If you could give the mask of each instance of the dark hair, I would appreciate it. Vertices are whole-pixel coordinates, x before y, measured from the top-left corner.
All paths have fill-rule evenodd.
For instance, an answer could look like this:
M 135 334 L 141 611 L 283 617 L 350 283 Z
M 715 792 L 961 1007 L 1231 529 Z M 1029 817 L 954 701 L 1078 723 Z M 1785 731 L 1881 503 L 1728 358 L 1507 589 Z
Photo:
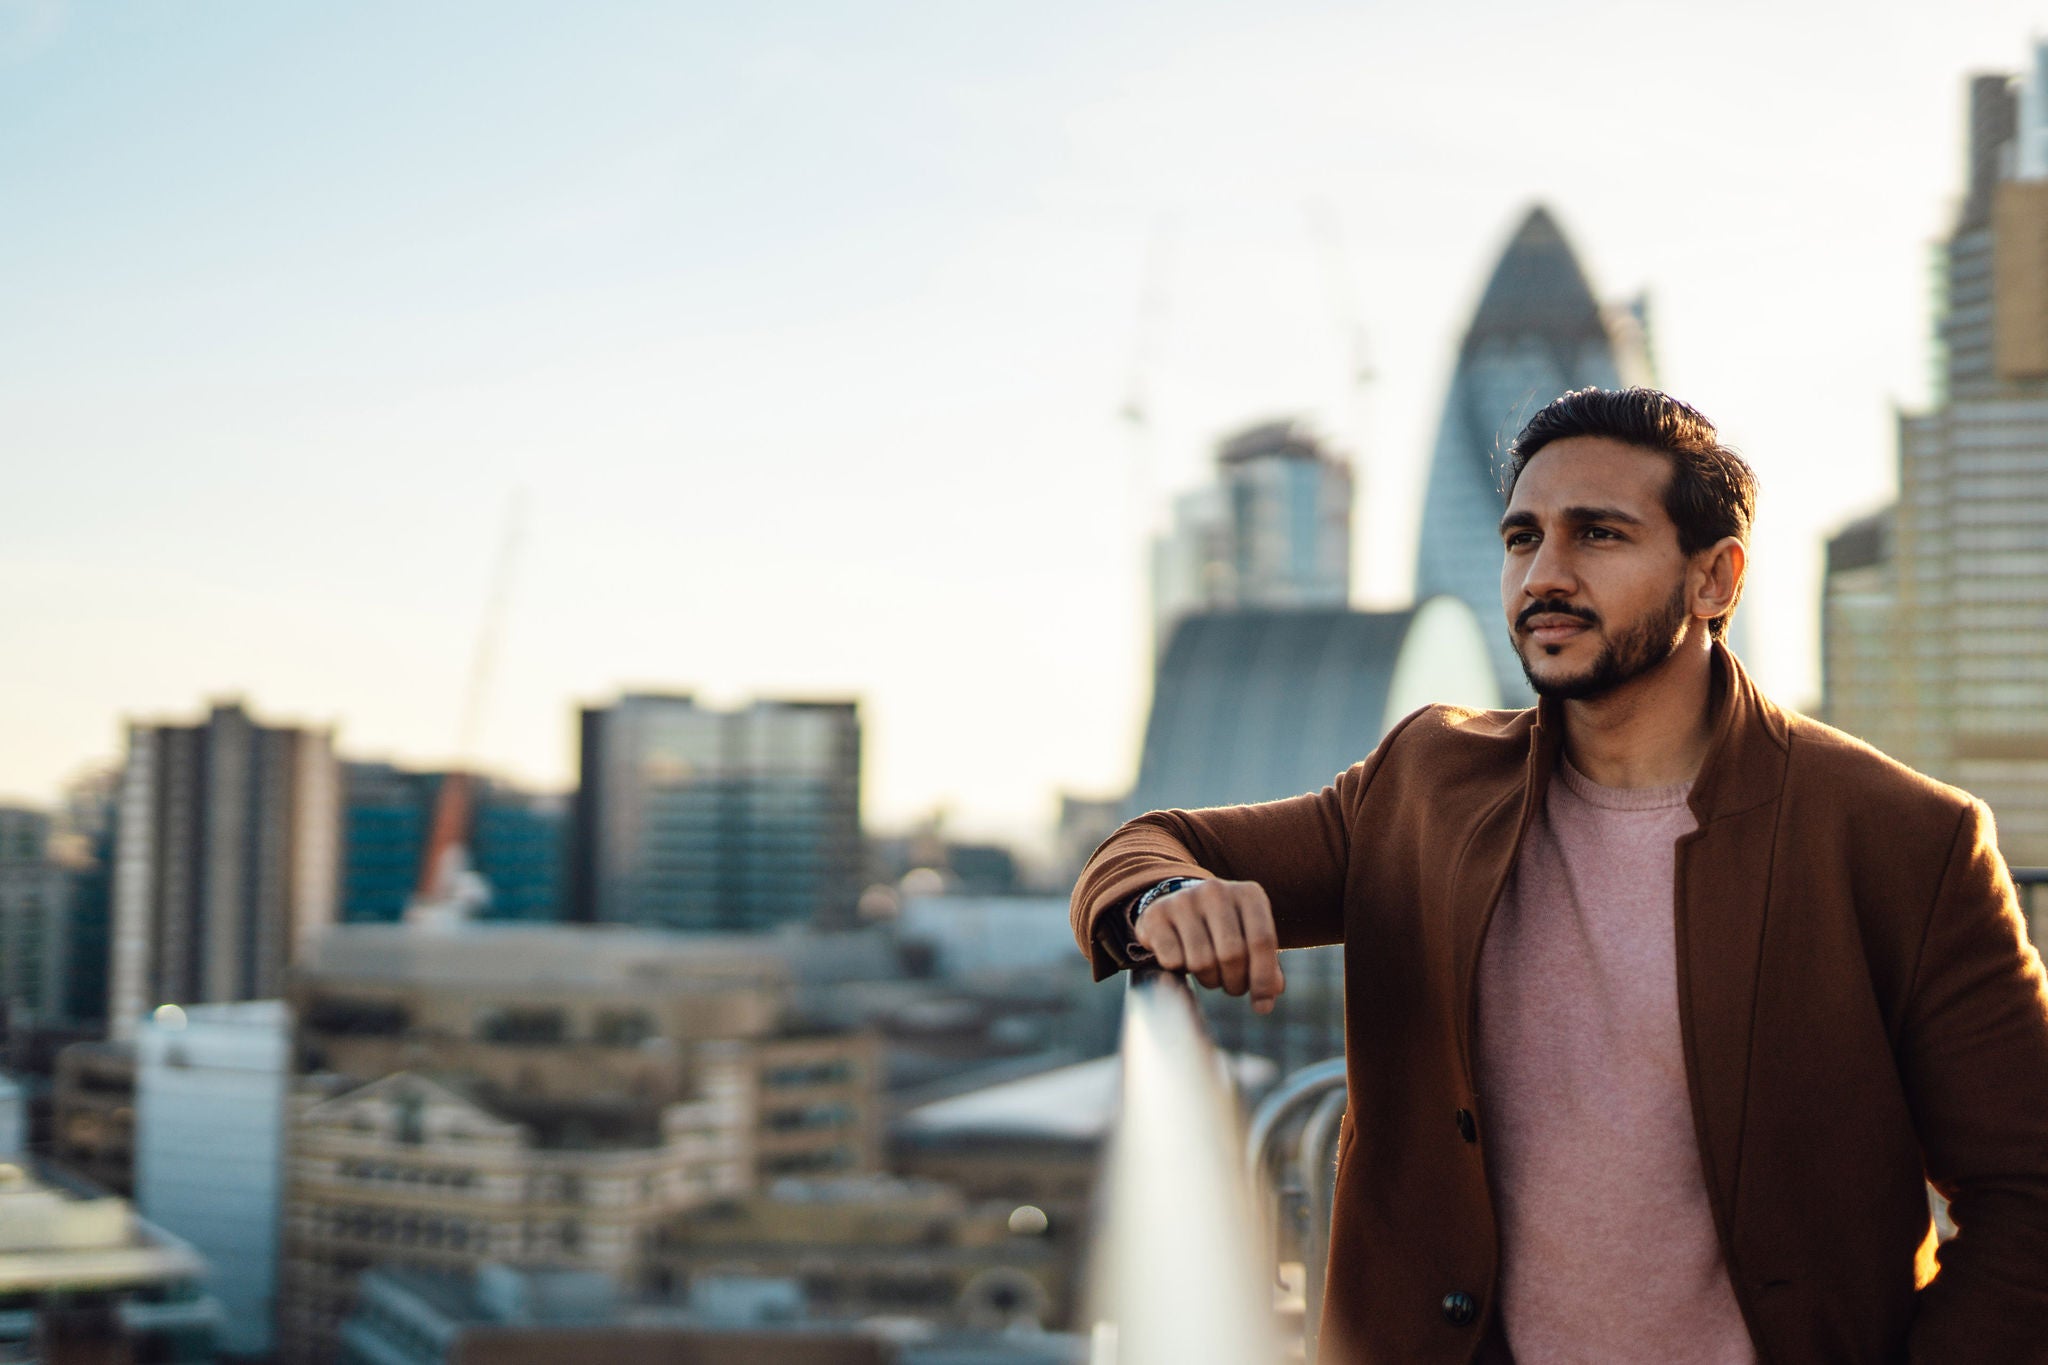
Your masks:
M 1550 443 L 1571 437 L 1600 436 L 1667 456 L 1673 473 L 1663 495 L 1664 508 L 1676 527 L 1680 551 L 1690 556 L 1729 536 L 1749 544 L 1758 486 L 1754 472 L 1737 452 L 1722 442 L 1712 422 L 1692 406 L 1655 389 L 1633 387 L 1619 391 L 1586 388 L 1566 393 L 1542 408 L 1525 424 L 1510 446 L 1503 492 L 1509 495 L 1531 459 Z M 1708 624 L 1712 637 L 1721 638 L 1737 603 L 1731 603 L 1728 610 Z

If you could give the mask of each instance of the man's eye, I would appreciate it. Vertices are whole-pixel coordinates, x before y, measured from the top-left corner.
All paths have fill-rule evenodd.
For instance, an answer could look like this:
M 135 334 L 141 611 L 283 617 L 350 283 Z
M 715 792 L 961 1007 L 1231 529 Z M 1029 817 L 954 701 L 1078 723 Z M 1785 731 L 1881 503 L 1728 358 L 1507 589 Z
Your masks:
M 1619 534 L 1607 527 L 1594 526 L 1587 528 L 1584 534 L 1590 539 L 1609 540 L 1620 539 Z
M 1534 544 L 1536 537 L 1533 532 L 1514 532 L 1505 538 L 1505 546 L 1510 549 L 1524 548 Z

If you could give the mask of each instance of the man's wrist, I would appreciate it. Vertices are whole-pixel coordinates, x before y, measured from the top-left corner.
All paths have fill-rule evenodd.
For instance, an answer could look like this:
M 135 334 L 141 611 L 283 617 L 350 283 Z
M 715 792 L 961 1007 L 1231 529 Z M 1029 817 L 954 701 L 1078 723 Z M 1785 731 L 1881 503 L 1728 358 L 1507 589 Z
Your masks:
M 1194 876 L 1178 875 L 1163 880 L 1149 888 L 1131 903 L 1127 912 L 1127 923 L 1131 931 L 1128 952 L 1133 961 L 1149 961 L 1153 956 L 1152 951 L 1136 939 L 1136 926 L 1139 918 L 1154 902 L 1206 879 Z

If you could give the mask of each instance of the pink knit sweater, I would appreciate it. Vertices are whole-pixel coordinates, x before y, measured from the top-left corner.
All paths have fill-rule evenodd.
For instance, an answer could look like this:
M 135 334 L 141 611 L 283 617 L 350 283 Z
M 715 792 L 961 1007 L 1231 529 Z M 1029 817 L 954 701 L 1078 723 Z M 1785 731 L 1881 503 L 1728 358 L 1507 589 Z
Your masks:
M 1688 1096 L 1677 1009 L 1674 934 L 1674 842 L 1696 827 L 1685 785 L 1656 789 L 1601 788 L 1562 762 L 1487 933 L 1481 959 L 1478 1057 L 1481 1134 L 1502 1231 L 1502 1305 L 1506 1338 L 1517 1364 L 1647 1362 L 1751 1365 L 1757 1358 L 1732 1292 L 1711 1217 Z

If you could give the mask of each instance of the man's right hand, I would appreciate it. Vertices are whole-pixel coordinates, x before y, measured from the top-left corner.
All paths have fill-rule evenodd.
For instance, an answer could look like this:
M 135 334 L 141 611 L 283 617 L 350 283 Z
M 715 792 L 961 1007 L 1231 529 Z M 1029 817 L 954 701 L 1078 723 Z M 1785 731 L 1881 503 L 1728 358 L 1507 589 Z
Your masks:
M 1279 963 L 1277 938 L 1268 896 L 1257 882 L 1206 879 L 1159 898 L 1146 908 L 1135 924 L 1135 936 L 1163 969 L 1187 972 L 1208 988 L 1220 987 L 1233 996 L 1250 994 L 1252 1007 L 1261 1014 L 1270 1012 L 1285 983 Z

